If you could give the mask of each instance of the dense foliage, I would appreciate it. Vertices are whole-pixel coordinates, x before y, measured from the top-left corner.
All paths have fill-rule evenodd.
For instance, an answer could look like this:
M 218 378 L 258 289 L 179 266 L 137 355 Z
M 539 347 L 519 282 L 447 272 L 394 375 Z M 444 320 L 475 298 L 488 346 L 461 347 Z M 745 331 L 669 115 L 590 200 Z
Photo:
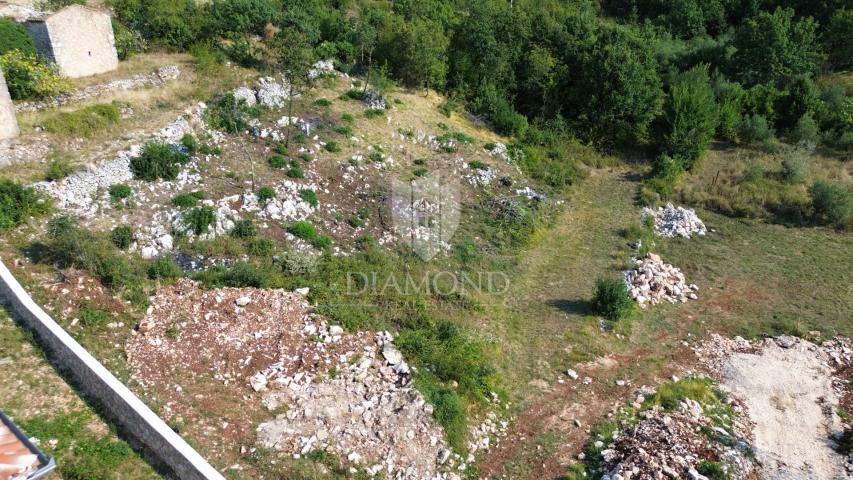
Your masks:
M 37 52 L 34 42 L 24 26 L 7 18 L 0 18 L 0 55 L 4 54 L 12 50 L 18 50 L 27 55 L 35 55 Z
M 18 100 L 47 97 L 67 92 L 72 89 L 72 84 L 66 79 L 60 75 L 55 65 L 42 63 L 39 57 L 31 53 L 26 53 L 18 49 L 14 49 L 0 55 L 0 68 L 3 72 L 11 98 Z

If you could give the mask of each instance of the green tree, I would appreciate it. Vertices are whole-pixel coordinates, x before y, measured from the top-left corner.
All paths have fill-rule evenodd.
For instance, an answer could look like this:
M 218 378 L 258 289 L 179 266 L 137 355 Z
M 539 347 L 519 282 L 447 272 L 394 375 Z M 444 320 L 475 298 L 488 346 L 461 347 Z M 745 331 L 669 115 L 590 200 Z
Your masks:
M 288 27 L 281 30 L 274 39 L 274 45 L 277 57 L 277 66 L 287 82 L 289 90 L 288 109 L 288 116 L 292 119 L 294 98 L 304 89 L 308 87 L 310 83 L 308 73 L 313 61 L 313 50 L 303 33 L 294 27 Z M 292 122 L 288 122 L 285 144 L 285 148 L 289 148 L 292 131 Z
M 765 82 L 778 83 L 799 75 L 811 74 L 816 72 L 822 57 L 818 43 L 817 24 L 811 17 L 794 20 L 795 11 L 789 8 L 778 8 L 773 12 L 761 12 L 745 21 L 735 33 L 734 44 L 737 50 L 732 58 L 732 68 L 742 82 L 749 86 Z
M 829 52 L 829 61 L 833 68 L 838 70 L 853 68 L 853 7 L 850 9 L 837 10 L 833 15 L 825 32 L 824 37 L 827 52 Z
M 718 111 L 708 72 L 708 65 L 700 65 L 678 75 L 671 86 L 664 107 L 664 128 L 663 147 L 667 154 L 680 160 L 684 169 L 689 170 L 707 149 L 717 126 Z
M 449 41 L 440 23 L 416 19 L 410 22 L 397 21 L 389 24 L 388 31 L 382 34 L 382 53 L 386 60 L 390 60 L 392 73 L 405 84 L 412 87 L 443 87 L 446 81 L 448 69 L 446 58 Z
M 269 0 L 213 0 L 210 9 L 212 20 L 212 26 L 218 34 L 224 35 L 229 33 L 250 34 L 262 34 L 266 25 L 274 21 L 276 14 L 275 8 Z
M 0 55 L 15 49 L 19 50 L 27 55 L 36 55 L 37 51 L 33 40 L 24 26 L 8 19 L 0 18 Z

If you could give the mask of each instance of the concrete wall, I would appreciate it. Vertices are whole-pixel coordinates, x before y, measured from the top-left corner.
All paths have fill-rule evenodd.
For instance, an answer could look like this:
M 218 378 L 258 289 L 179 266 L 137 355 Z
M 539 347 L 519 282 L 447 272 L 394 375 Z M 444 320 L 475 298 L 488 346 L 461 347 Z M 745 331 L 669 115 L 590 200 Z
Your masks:
M 118 67 L 118 59 L 110 16 L 106 13 L 94 10 L 78 5 L 71 5 L 39 21 L 27 22 L 27 27 L 34 39 L 39 52 L 44 56 L 57 64 L 62 74 L 72 78 L 82 77 L 110 71 Z
M 15 111 L 2 71 L 0 71 L 0 140 L 15 137 L 19 134 L 19 130 L 15 114 Z
M 125 386 L 108 371 L 33 301 L 2 262 L 0 262 L 0 294 L 11 309 L 27 327 L 34 331 L 41 344 L 45 347 L 52 362 L 61 370 L 69 372 L 80 390 L 101 404 L 106 415 L 137 443 L 143 447 L 143 451 L 156 462 L 158 466 L 167 468 L 171 473 L 168 477 L 183 480 L 225 480 L 218 472 Z

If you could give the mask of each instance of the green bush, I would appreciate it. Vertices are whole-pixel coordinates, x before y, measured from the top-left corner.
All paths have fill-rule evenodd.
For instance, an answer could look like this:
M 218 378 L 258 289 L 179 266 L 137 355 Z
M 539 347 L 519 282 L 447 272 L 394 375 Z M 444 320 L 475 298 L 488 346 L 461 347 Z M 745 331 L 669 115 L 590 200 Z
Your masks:
M 210 127 L 219 130 L 232 134 L 240 133 L 249 128 L 248 122 L 250 118 L 257 117 L 260 113 L 259 108 L 247 106 L 245 100 L 236 98 L 233 94 L 227 94 L 212 101 L 210 107 L 204 112 L 204 120 Z
M 773 137 L 774 133 L 764 116 L 756 114 L 757 115 L 744 115 L 739 126 L 739 135 L 742 140 L 750 144 L 765 142 Z
M 323 107 L 327 107 L 331 105 L 331 101 L 327 99 L 323 98 L 320 98 L 314 101 L 315 105 Z
M 26 55 L 36 55 L 37 51 L 33 39 L 24 26 L 10 19 L 0 18 L 0 55 L 4 54 L 12 50 L 17 50 Z
M 325 150 L 331 153 L 335 153 L 340 152 L 340 148 L 336 142 L 332 141 L 326 143 L 323 147 Z
M 131 159 L 130 164 L 130 168 L 133 173 L 135 178 L 151 182 L 160 179 L 172 181 L 176 179 L 180 171 L 181 167 L 189 161 L 189 157 L 185 154 L 174 149 L 171 145 L 149 142 L 144 146 L 140 155 Z
M 268 163 L 271 168 L 280 169 L 285 168 L 288 164 L 287 159 L 281 155 L 274 155 L 268 159 Z
M 114 104 L 96 104 L 76 111 L 58 113 L 45 120 L 43 125 L 46 131 L 60 135 L 89 138 L 118 123 L 121 117 L 119 108 Z
M 46 181 L 57 181 L 67 177 L 74 172 L 74 170 L 67 158 L 61 157 L 57 157 L 50 161 L 49 165 L 44 177 Z
M 792 150 L 786 154 L 782 161 L 782 177 L 785 182 L 792 184 L 798 184 L 806 182 L 809 172 L 809 166 L 807 153 L 801 150 Z
M 624 281 L 620 279 L 612 278 L 599 278 L 596 283 L 595 292 L 592 301 L 592 307 L 596 313 L 612 321 L 618 320 L 627 316 L 634 310 L 634 303 L 630 296 Z
M 681 160 L 685 170 L 690 170 L 708 148 L 718 123 L 718 112 L 710 82 L 707 65 L 700 65 L 678 75 L 672 85 L 664 107 L 664 137 L 663 148 L 667 154 Z
M 267 238 L 259 237 L 250 239 L 246 246 L 247 254 L 257 257 L 267 257 L 271 256 L 275 248 L 275 245 L 273 241 Z
M 272 199 L 276 198 L 276 193 L 273 187 L 265 186 L 258 189 L 257 194 L 258 201 L 261 203 L 266 203 Z
M 204 192 L 200 191 L 193 191 L 195 192 L 179 194 L 172 198 L 171 203 L 174 206 L 180 208 L 191 208 L 197 206 L 200 200 L 205 198 Z
M 850 224 L 850 217 L 853 210 L 853 195 L 848 189 L 841 185 L 819 180 L 814 183 L 809 190 L 816 221 L 821 223 L 842 226 Z
M 134 232 L 131 226 L 125 225 L 116 226 L 111 232 L 110 237 L 111 242 L 118 248 L 122 250 L 129 248 L 133 241 L 134 237 Z
M 731 476 L 727 472 L 725 466 L 720 462 L 715 462 L 706 460 L 699 463 L 696 468 L 697 472 L 711 480 L 730 480 Z
M 289 275 L 298 276 L 307 276 L 312 275 L 318 271 L 318 259 L 313 255 L 297 251 L 287 251 L 281 258 L 283 272 Z
M 476 170 L 487 170 L 488 166 L 484 163 L 483 162 L 478 160 L 474 160 L 474 161 L 469 162 L 469 167 Z
M 193 277 L 212 287 L 225 287 L 246 288 L 250 287 L 259 288 L 273 288 L 275 285 L 275 277 L 268 271 L 258 266 L 243 262 L 240 262 L 229 268 L 217 267 L 198 274 Z
M 816 145 L 820 139 L 820 131 L 817 123 L 810 114 L 804 114 L 798 121 L 796 125 L 792 130 L 790 134 L 790 139 L 792 143 L 803 145 Z
M 314 240 L 317 236 L 316 230 L 312 224 L 307 221 L 303 220 L 294 223 L 287 228 L 288 232 L 295 236 L 299 238 L 310 242 Z
M 276 15 L 276 7 L 268 0 L 214 0 L 210 7 L 211 22 L 215 31 L 222 36 L 230 33 L 263 35 L 266 24 L 274 22 Z
M 104 327 L 113 317 L 109 312 L 99 309 L 87 302 L 83 302 L 77 314 L 80 321 L 83 326 L 92 328 L 93 327 Z
M 181 139 L 181 143 L 187 150 L 188 154 L 192 155 L 196 153 L 199 149 L 199 145 L 197 140 L 191 133 L 186 133 Z
M 316 209 L 318 207 L 319 203 L 317 195 L 315 191 L 310 189 L 302 189 L 299 193 L 301 198 L 307 203 Z
M 305 173 L 301 165 L 294 161 L 290 161 L 290 167 L 285 173 L 288 177 L 296 179 L 301 179 L 305 177 Z
M 238 238 L 246 239 L 254 237 L 257 233 L 257 229 L 252 220 L 250 219 L 243 219 L 236 222 L 234 227 L 231 231 L 230 234 L 235 237 Z
M 47 65 L 40 62 L 38 57 L 33 54 L 27 54 L 17 50 L 12 50 L 0 56 L 0 68 L 3 72 L 11 97 L 16 100 L 22 100 L 54 96 L 71 91 L 74 85 L 61 75 L 55 65 Z
M 0 230 L 5 230 L 19 226 L 31 216 L 40 216 L 49 213 L 52 209 L 50 199 L 40 192 L 30 187 L 26 187 L 9 179 L 0 178 Z
M 170 279 L 182 277 L 183 273 L 180 268 L 171 257 L 166 256 L 155 260 L 148 266 L 147 275 L 151 280 L 162 279 Z
M 114 202 L 129 198 L 132 194 L 132 190 L 130 186 L 125 184 L 114 184 L 109 187 L 109 194 L 111 198 Z
M 209 206 L 201 206 L 192 209 L 184 215 L 184 219 L 190 230 L 196 235 L 202 235 L 208 232 L 210 226 L 213 225 L 216 219 L 215 210 Z
M 144 47 L 144 42 L 142 36 L 136 31 L 129 29 L 119 22 L 113 20 L 112 23 L 114 33 L 115 45 L 119 61 L 123 61 L 142 51 Z

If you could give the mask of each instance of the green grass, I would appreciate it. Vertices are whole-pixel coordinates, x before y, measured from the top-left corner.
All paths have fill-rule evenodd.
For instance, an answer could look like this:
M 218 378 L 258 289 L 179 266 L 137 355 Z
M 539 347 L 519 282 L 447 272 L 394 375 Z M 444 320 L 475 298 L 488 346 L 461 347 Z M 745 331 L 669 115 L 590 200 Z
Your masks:
M 101 133 L 120 122 L 121 115 L 117 104 L 96 104 L 71 112 L 61 112 L 48 117 L 43 123 L 45 130 L 55 134 L 70 137 L 80 137 L 89 138 Z

